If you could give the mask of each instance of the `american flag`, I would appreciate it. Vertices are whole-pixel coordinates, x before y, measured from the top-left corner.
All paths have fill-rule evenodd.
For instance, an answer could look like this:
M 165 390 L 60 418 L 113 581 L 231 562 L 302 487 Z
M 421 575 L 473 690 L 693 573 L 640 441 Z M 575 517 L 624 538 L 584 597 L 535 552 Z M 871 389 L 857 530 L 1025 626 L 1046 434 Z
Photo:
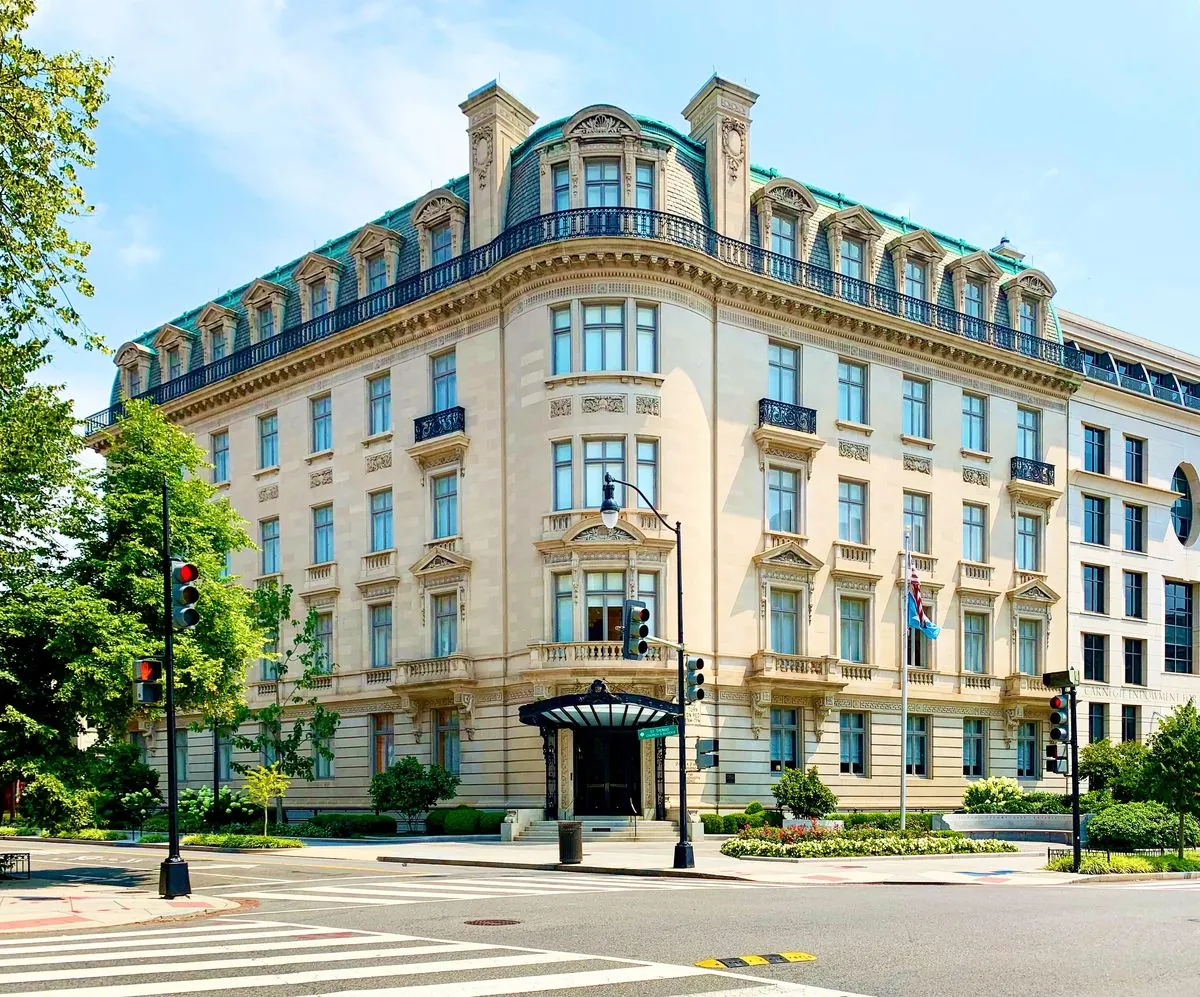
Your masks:
M 910 564 L 909 587 L 909 626 L 919 630 L 926 636 L 930 638 L 936 638 L 940 632 L 940 627 L 930 620 L 925 611 L 917 573 L 915 565 Z

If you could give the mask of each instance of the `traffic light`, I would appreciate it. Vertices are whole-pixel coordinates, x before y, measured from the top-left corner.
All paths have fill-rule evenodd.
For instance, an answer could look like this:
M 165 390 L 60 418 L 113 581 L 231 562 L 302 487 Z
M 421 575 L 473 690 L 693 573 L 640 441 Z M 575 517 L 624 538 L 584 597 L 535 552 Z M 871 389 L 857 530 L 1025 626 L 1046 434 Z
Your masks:
M 630 660 L 639 660 L 645 657 L 648 649 L 647 639 L 650 635 L 649 621 L 652 615 L 644 600 L 626 599 L 623 604 L 622 619 L 622 633 L 623 637 L 622 658 Z
M 1050 726 L 1049 737 L 1052 742 L 1068 742 L 1071 736 L 1068 713 L 1067 697 L 1062 695 L 1055 695 L 1050 700 Z
M 686 701 L 691 704 L 705 699 L 705 692 L 703 688 L 704 678 L 703 670 L 704 662 L 702 658 L 696 657 L 687 659 L 685 663 L 686 671 Z
M 147 705 L 162 702 L 163 698 L 162 671 L 162 662 L 156 658 L 139 659 L 134 662 L 134 700 L 136 704 Z
M 171 565 L 172 611 L 172 625 L 174 630 L 179 631 L 195 626 L 199 621 L 199 614 L 194 607 L 200 595 L 197 585 L 199 578 L 199 569 L 195 564 L 178 560 L 172 560 Z
M 696 763 L 698 769 L 714 768 L 719 766 L 719 740 L 715 739 L 698 738 L 696 744 Z
M 1068 762 L 1066 756 L 1066 746 L 1059 743 L 1051 743 L 1046 746 L 1046 772 L 1052 774 L 1066 775 L 1068 771 Z
M 1043 683 L 1045 687 L 1062 689 L 1071 686 L 1077 686 L 1080 680 L 1078 668 L 1071 668 L 1066 670 L 1043 673 Z

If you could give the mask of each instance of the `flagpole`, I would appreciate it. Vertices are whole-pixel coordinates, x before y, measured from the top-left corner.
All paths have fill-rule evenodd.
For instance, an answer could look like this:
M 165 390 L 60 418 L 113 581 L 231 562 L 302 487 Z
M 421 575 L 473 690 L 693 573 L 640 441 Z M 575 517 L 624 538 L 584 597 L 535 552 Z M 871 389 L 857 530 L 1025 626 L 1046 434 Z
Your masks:
M 906 827 L 907 775 L 908 667 L 909 663 L 909 613 L 911 558 L 911 531 L 905 528 L 904 539 L 903 580 L 900 603 L 901 610 L 902 661 L 901 674 L 901 760 L 900 783 L 900 810 L 899 825 L 902 832 Z

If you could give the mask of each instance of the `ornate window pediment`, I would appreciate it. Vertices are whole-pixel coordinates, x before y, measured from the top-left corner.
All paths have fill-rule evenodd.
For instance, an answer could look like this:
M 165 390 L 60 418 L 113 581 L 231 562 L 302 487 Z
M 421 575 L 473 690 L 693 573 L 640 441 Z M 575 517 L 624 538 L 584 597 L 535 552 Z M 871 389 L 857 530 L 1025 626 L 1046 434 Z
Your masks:
M 325 293 L 325 313 L 332 312 L 337 305 L 339 284 L 341 273 L 341 264 L 330 258 L 311 251 L 302 259 L 293 272 L 294 279 L 301 290 L 301 320 L 304 322 L 314 318 L 312 306 L 313 289 L 323 284 Z
M 232 352 L 234 347 L 234 336 L 239 318 L 238 312 L 211 301 L 201 312 L 196 322 L 202 333 L 202 343 L 204 363 L 209 363 Z
M 1035 334 L 1042 338 L 1053 338 L 1048 334 L 1051 327 L 1049 303 L 1056 293 L 1056 288 L 1047 276 L 1039 270 L 1028 269 L 1006 279 L 1001 285 L 1006 293 L 1008 306 L 1010 327 L 1017 330 L 1021 329 L 1022 303 L 1032 304 L 1035 309 L 1036 319 Z
M 865 251 L 865 274 L 868 282 L 874 282 L 877 265 L 877 246 L 886 231 L 868 210 L 860 205 L 854 205 L 829 214 L 820 223 L 828 233 L 831 268 L 837 273 L 842 237 L 859 238 L 863 243 Z
M 446 188 L 438 188 L 428 193 L 417 202 L 410 215 L 411 225 L 417 231 L 421 270 L 427 269 L 434 264 L 434 232 L 448 225 L 450 236 L 450 259 L 459 256 L 462 251 L 467 210 L 466 202 Z
M 1009 591 L 1008 596 L 1012 601 L 1047 607 L 1051 606 L 1059 602 L 1060 598 L 1042 579 L 1035 579 L 1019 585 Z
M 926 273 L 925 283 L 926 291 L 925 300 L 936 303 L 941 276 L 938 267 L 945 253 L 943 247 L 928 230 L 920 229 L 894 238 L 887 243 L 886 249 L 892 255 L 898 287 L 903 290 L 906 263 L 911 259 L 924 266 Z
M 171 379 L 170 362 L 172 351 L 177 351 L 179 366 L 178 376 L 188 371 L 190 365 L 191 355 L 195 342 L 195 337 L 187 331 L 168 322 L 158 329 L 153 340 L 154 348 L 158 356 L 160 367 L 159 375 L 161 383 Z
M 824 562 L 794 541 L 788 541 L 752 556 L 753 560 L 761 572 L 770 572 L 772 577 L 781 577 L 792 576 L 799 580 L 811 581 L 812 577 L 824 567 Z
M 946 265 L 945 270 L 950 272 L 956 312 L 966 312 L 966 292 L 968 282 L 972 281 L 981 284 L 983 288 L 983 316 L 988 322 L 993 320 L 999 286 L 1005 272 L 996 264 L 990 253 L 981 250 L 956 259 Z
M 593 520 L 584 520 L 564 534 L 561 542 L 565 545 L 580 545 L 592 548 L 600 547 L 621 548 L 640 545 L 646 541 L 646 535 L 627 520 L 619 520 L 612 529 L 605 527 L 597 518 Z
M 818 207 L 816 200 L 804 185 L 787 178 L 777 177 L 755 191 L 750 200 L 757 213 L 759 228 L 759 242 L 763 248 L 770 249 L 772 219 L 776 213 L 793 217 L 796 222 L 796 258 L 802 261 L 808 258 L 810 222 Z
M 399 267 L 399 260 L 403 239 L 398 232 L 371 222 L 362 228 L 348 247 L 348 251 L 355 263 L 358 294 L 361 298 L 371 292 L 368 286 L 367 260 L 382 252 L 386 270 L 386 284 L 391 286 L 396 280 Z
M 597 104 L 586 107 L 577 112 L 563 127 L 563 138 L 570 139 L 622 138 L 626 136 L 637 137 L 641 135 L 641 128 L 637 121 L 626 112 L 612 105 Z
M 149 369 L 151 360 L 155 353 L 153 349 L 137 341 L 131 341 L 120 347 L 113 360 L 120 372 L 121 389 L 126 397 L 132 397 L 142 393 L 149 387 Z
M 258 342 L 262 336 L 263 325 L 259 313 L 264 309 L 270 309 L 272 321 L 272 335 L 278 335 L 283 328 L 287 291 L 282 285 L 260 278 L 253 281 L 243 293 L 241 300 L 247 311 L 252 342 Z
M 437 584 L 439 579 L 445 579 L 447 575 L 468 572 L 473 562 L 464 555 L 441 547 L 435 547 L 427 552 L 410 566 L 410 573 L 421 580 L 423 584 Z

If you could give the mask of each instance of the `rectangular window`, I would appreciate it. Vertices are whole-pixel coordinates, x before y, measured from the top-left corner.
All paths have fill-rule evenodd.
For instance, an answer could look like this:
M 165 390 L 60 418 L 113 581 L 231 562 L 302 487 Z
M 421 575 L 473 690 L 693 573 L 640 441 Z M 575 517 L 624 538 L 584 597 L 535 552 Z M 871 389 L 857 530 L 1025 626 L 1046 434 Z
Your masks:
M 1097 703 L 1093 702 L 1088 705 L 1088 726 L 1089 742 L 1094 743 L 1107 738 L 1107 703 Z
M 232 739 L 226 735 L 218 739 L 217 750 L 217 773 L 219 782 L 229 782 L 233 779 L 232 758 Z
M 460 770 L 460 746 L 459 713 L 454 709 L 438 709 L 433 711 L 434 738 L 433 743 L 434 763 L 451 773 L 458 774 Z
M 278 415 L 273 413 L 259 417 L 258 422 L 259 452 L 259 468 L 262 469 L 279 466 L 278 438 Z
M 391 403 L 390 374 L 384 373 L 368 380 L 369 424 L 369 435 L 373 436 L 391 430 Z
M 986 719 L 966 718 L 963 722 L 963 775 L 968 778 L 983 778 L 986 770 Z
M 658 371 L 658 309 L 653 306 L 638 305 L 636 309 L 636 368 L 638 372 L 650 373 Z
M 1103 545 L 1107 546 L 1108 542 L 1107 511 L 1107 499 L 1100 497 L 1083 495 L 1083 539 L 1085 543 Z
M 1140 708 L 1136 705 L 1123 705 L 1121 715 L 1121 741 L 1127 742 L 1139 740 L 1140 718 Z
M 431 248 L 431 265 L 436 266 L 447 262 L 452 259 L 453 246 L 451 229 L 449 223 L 434 227 L 430 232 Z
M 653 633 L 657 633 L 658 619 L 657 613 L 658 599 L 658 572 L 649 571 L 642 571 L 637 573 L 637 598 L 644 602 L 650 613 L 650 623 Z
M 457 645 L 458 602 L 456 593 L 451 592 L 432 596 L 433 634 L 434 643 L 433 652 L 434 657 L 446 657 L 456 652 Z
M 859 424 L 867 424 L 866 388 L 867 369 L 864 365 L 847 361 L 839 361 L 838 368 L 839 412 L 838 416 L 841 420 Z
M 589 208 L 610 207 L 619 207 L 621 202 L 620 197 L 620 165 L 617 160 L 603 159 L 590 159 L 585 162 L 585 206 Z
M 793 655 L 797 654 L 798 640 L 798 600 L 797 593 L 791 590 L 771 588 L 770 597 L 771 619 L 770 627 L 771 633 L 771 649 L 779 654 Z
M 457 490 L 458 476 L 456 472 L 432 478 L 434 540 L 458 535 Z
M 911 260 L 906 260 L 904 270 L 904 294 L 922 301 L 926 301 L 927 283 L 927 272 L 924 264 Z
M 1140 639 L 1130 638 L 1124 638 L 1123 642 L 1124 662 L 1124 680 L 1126 684 L 1140 686 L 1145 685 L 1146 671 L 1145 667 L 1146 651 L 1146 642 Z
M 278 741 L 264 741 L 262 751 L 262 765 L 268 767 L 274 764 L 278 758 Z M 265 725 L 260 725 L 260 733 L 265 737 L 268 733 Z
M 225 331 L 213 331 L 210 335 L 210 347 L 211 361 L 216 361 L 224 358 L 227 354 L 227 337 Z
M 864 245 L 860 240 L 852 238 L 842 238 L 839 256 L 839 271 L 841 275 L 859 280 L 864 280 Z
M 1146 548 L 1146 510 L 1144 506 L 1125 503 L 1124 508 L 1124 547 L 1126 551 L 1145 552 Z
M 1019 513 L 1016 518 L 1017 539 L 1016 550 L 1016 565 L 1018 570 L 1034 572 L 1040 571 L 1041 562 L 1040 557 L 1041 521 L 1040 517 Z
M 624 369 L 624 308 L 621 303 L 584 305 L 583 345 L 584 346 L 584 371 L 619 371 Z
M 1033 619 L 1021 618 L 1018 623 L 1018 668 L 1019 674 L 1034 676 L 1040 674 L 1041 630 L 1041 623 Z
M 554 626 L 553 641 L 561 643 L 568 643 L 573 641 L 573 613 L 574 595 L 571 575 L 564 573 L 553 575 L 554 597 Z
M 658 441 L 638 439 L 636 443 L 636 484 L 648 501 L 637 495 L 637 504 L 640 509 L 658 505 L 657 493 L 658 489 Z
M 1106 429 L 1084 425 L 1083 429 L 1084 447 L 1084 470 L 1099 474 L 1108 474 L 1107 445 L 1108 433 Z
M 929 775 L 928 757 L 929 753 L 929 720 L 928 716 L 908 715 L 907 722 L 906 767 L 908 775 L 923 776 Z
M 988 445 L 987 436 L 987 401 L 984 396 L 968 393 L 962 393 L 962 448 L 978 452 L 987 452 Z
M 963 615 L 963 671 L 981 674 L 987 672 L 987 640 L 988 616 L 982 613 L 968 612 Z
M 393 496 L 391 488 L 381 491 L 369 495 L 370 519 L 370 552 L 374 553 L 389 550 L 394 547 L 393 528 Z
M 932 655 L 933 645 L 931 640 L 917 628 L 909 628 L 908 633 L 908 664 L 910 668 L 932 668 Z M 927 604 L 924 611 L 931 622 L 936 622 L 934 619 L 935 611 L 933 606 Z
M 772 400 L 794 405 L 799 405 L 799 391 L 798 368 L 799 353 L 795 348 L 772 342 L 768 344 L 768 397 Z
M 1037 722 L 1026 721 L 1018 723 L 1017 750 L 1017 778 L 1037 779 L 1039 775 L 1039 735 Z
M 573 506 L 572 441 L 552 442 L 553 486 L 553 507 L 555 511 L 570 510 Z
M 862 544 L 866 542 L 866 484 L 862 482 L 839 480 L 838 540 Z
M 1020 674 L 1034 676 L 1040 674 L 1041 632 L 1041 624 L 1038 620 L 1023 618 L 1018 621 L 1018 670 Z
M 276 331 L 274 317 L 274 309 L 272 305 L 262 305 L 257 310 L 257 320 L 259 339 L 261 341 L 270 339 L 274 336 Z
M 309 318 L 314 319 L 325 315 L 328 311 L 328 292 L 326 283 L 322 280 L 309 285 Z
M 127 393 L 129 397 L 135 397 L 142 392 L 141 372 L 135 367 L 128 370 L 128 389 Z
M 395 761 L 394 714 L 372 714 L 373 760 L 372 774 L 378 774 L 387 771 Z
M 334 558 L 333 504 L 328 504 L 312 509 L 313 552 L 313 564 L 322 564 L 332 562 Z
M 1107 681 L 1106 669 L 1107 647 L 1107 640 L 1105 635 L 1084 633 L 1082 637 L 1082 646 L 1084 681 L 1103 683 Z
M 1106 590 L 1107 568 L 1103 566 L 1084 564 L 1082 568 L 1082 577 L 1084 601 L 1084 611 L 1103 614 L 1107 612 Z
M 371 653 L 371 667 L 376 669 L 392 667 L 392 606 L 388 604 L 369 606 L 370 643 Z
M 839 716 L 840 740 L 840 773 L 845 774 L 865 775 L 867 767 L 867 748 L 866 717 L 865 713 L 852 713 L 842 712 Z
M 798 516 L 799 506 L 799 474 L 795 471 L 770 466 L 767 473 L 768 487 L 768 528 L 773 531 L 791 533 L 800 533 Z
M 326 394 L 310 400 L 310 444 L 312 453 L 319 453 L 333 449 L 332 428 L 332 403 L 330 394 Z
M 387 285 L 387 269 L 384 254 L 380 252 L 368 257 L 366 261 L 367 294 L 370 294 L 381 290 Z
M 1125 436 L 1125 476 L 1128 481 L 1140 483 L 1145 483 L 1145 440 L 1138 438 Z
M 603 479 L 607 472 L 615 478 L 625 480 L 624 450 L 626 445 L 623 439 L 608 439 L 606 440 L 584 440 L 584 500 L 586 508 L 598 508 L 603 500 Z M 618 505 L 624 506 L 624 494 L 622 486 L 615 486 L 614 498 Z
M 644 210 L 654 210 L 655 206 L 654 199 L 654 164 L 649 162 L 637 162 L 635 170 L 635 207 Z
M 280 573 L 280 526 L 278 518 L 272 518 L 260 522 L 261 574 L 265 576 Z
M 319 648 L 319 656 L 317 664 L 318 673 L 327 674 L 332 671 L 333 663 L 333 645 L 334 619 L 332 613 L 318 613 L 316 617 L 316 637 Z
M 1036 302 L 1022 299 L 1019 309 L 1019 331 L 1024 334 L 1034 336 L 1038 335 L 1038 307 Z
M 1193 590 L 1191 584 L 1172 581 L 1165 581 L 1165 653 L 1164 670 L 1169 673 L 1190 674 L 1193 670 Z
M 333 778 L 333 760 L 331 738 L 326 737 L 313 739 L 313 771 L 314 779 L 321 780 L 328 780 Z
M 180 352 L 177 348 L 171 348 L 166 351 L 167 361 L 167 380 L 173 380 L 179 377 L 182 373 L 182 364 Z
M 775 214 L 771 217 L 770 248 L 771 252 L 784 256 L 790 259 L 796 258 L 796 221 L 792 217 Z
M 785 708 L 773 707 L 770 712 L 770 772 L 781 772 L 785 769 L 793 769 L 797 767 L 799 754 L 799 711 L 794 708 Z
M 981 282 L 973 280 L 967 280 L 964 290 L 964 303 L 966 315 L 974 319 L 985 320 L 985 287 Z
M 929 496 L 905 491 L 903 495 L 903 528 L 911 538 L 912 550 L 919 553 L 929 553 Z
M 213 466 L 213 483 L 219 483 L 230 481 L 229 458 L 229 436 L 228 431 L 222 431 L 211 435 L 211 458 Z
M 552 197 L 553 201 L 551 210 L 555 212 L 566 211 L 570 209 L 570 191 L 569 168 L 567 164 L 559 164 L 554 167 L 552 173 Z
M 867 600 L 855 598 L 843 597 L 839 599 L 839 655 L 842 660 L 855 663 L 865 663 L 867 659 L 866 654 L 866 626 Z
M 130 734 L 129 739 L 129 743 L 135 747 L 137 751 L 137 758 L 143 764 L 148 764 L 148 744 L 145 735 L 140 732 L 135 731 Z
M 450 351 L 433 358 L 431 370 L 433 411 L 440 412 L 457 406 L 456 377 L 456 352 Z
M 1022 407 L 1017 408 L 1017 456 L 1022 458 L 1041 461 L 1041 414 L 1039 410 Z
M 174 743 L 176 772 L 177 781 L 181 783 L 188 781 L 188 730 L 175 730 L 175 745 Z
M 623 571 L 585 572 L 585 584 L 587 631 L 587 641 L 615 641 L 620 639 L 621 633 L 623 601 L 625 597 L 625 576 Z
M 555 309 L 551 312 L 552 330 L 552 373 L 556 375 L 569 373 L 572 369 L 571 346 L 571 315 L 569 307 Z
M 903 410 L 902 431 L 904 435 L 925 439 L 929 438 L 929 382 L 915 378 L 903 377 Z
M 1126 617 L 1137 619 L 1145 619 L 1145 588 L 1146 576 L 1142 573 L 1126 571 L 1123 574 L 1124 604 L 1124 613 Z
M 261 679 L 265 681 L 277 681 L 279 677 L 279 657 L 278 653 L 279 643 L 278 633 L 265 642 L 263 648 L 263 654 L 260 659 Z
M 963 548 L 962 556 L 964 560 L 979 563 L 985 563 L 987 559 L 986 540 L 986 507 L 971 503 L 964 503 L 962 524 Z

